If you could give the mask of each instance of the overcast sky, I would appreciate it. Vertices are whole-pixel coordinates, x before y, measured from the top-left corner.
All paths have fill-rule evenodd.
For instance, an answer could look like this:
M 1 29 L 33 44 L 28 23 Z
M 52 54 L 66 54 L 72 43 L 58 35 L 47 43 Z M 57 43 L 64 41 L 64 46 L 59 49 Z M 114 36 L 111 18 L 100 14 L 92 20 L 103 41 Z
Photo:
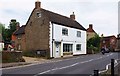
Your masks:
M 49 10 L 53 12 L 58 13 L 65 16 L 69 17 L 70 13 L 71 15 L 73 11 L 74 12 L 76 16 L 76 21 L 77 21 L 84 26 L 82 27 L 88 28 L 89 26 L 89 24 L 93 24 L 93 28 L 100 36 L 103 32 L 104 36 L 115 35 L 119 34 L 118 33 L 118 0 L 85 0 L 40 0 L 41 2 L 41 7 L 45 9 Z M 25 25 L 35 5 L 34 4 L 36 0 L 0 0 L 0 22 L 6 25 L 6 27 L 8 26 L 11 19 L 17 19 L 18 23 L 19 21 L 21 25 Z

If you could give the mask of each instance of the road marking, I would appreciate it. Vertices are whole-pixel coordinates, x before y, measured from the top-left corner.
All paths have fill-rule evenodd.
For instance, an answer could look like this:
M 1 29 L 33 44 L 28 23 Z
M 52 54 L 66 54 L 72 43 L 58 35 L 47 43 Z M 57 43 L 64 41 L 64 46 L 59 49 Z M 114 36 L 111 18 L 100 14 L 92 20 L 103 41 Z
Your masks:
M 88 61 L 93 61 L 95 59 L 92 59 Z
M 52 70 L 48 70 L 46 71 L 45 71 L 35 75 L 33 76 L 37 76 L 41 74 L 44 74 L 51 71 Z
M 56 68 L 42 72 L 35 75 L 36 76 L 38 75 L 47 73 L 51 71 L 59 70 L 71 67 L 76 66 L 76 65 L 85 63 L 90 62 L 96 60 L 103 59 L 101 58 L 107 57 L 111 55 L 114 55 L 112 54 L 106 56 L 102 56 L 100 57 L 95 59 L 91 59 L 86 61 L 75 63 L 71 65 L 58 68 Z M 108 69 L 110 64 L 108 64 L 107 66 L 106 64 L 106 69 Z M 72 58 L 72 59 L 76 59 L 81 58 L 79 57 L 77 58 Z M 70 60 L 71 59 L 66 59 L 66 60 Z M 104 72 L 105 70 L 104 71 L 100 71 L 100 72 Z M 62 59 L 62 61 L 63 61 L 63 60 Z
M 104 70 L 98 72 L 101 73 L 105 72 L 110 68 L 108 67 L 112 64 L 110 62 L 108 65 L 107 63 L 105 70 Z M 116 61 L 120 59 L 116 59 L 115 62 L 114 68 L 115 67 L 116 67 L 119 63 Z
M 62 69 L 63 69 L 75 66 L 79 64 L 90 62 L 94 60 L 98 60 L 105 57 L 109 57 L 107 56 L 101 56 L 101 57 L 93 59 L 90 59 L 90 60 L 77 63 L 67 66 L 59 68 L 56 68 L 49 70 L 39 73 L 39 74 L 43 74 L 47 73 L 51 71 Z M 22 67 L 30 66 L 39 64 L 48 63 L 58 62 L 63 61 L 74 59 L 83 58 L 85 57 L 75 57 L 77 58 L 73 58 L 61 60 L 53 61 L 54 62 L 50 61 L 41 63 L 37 63 L 33 64 L 20 66 L 16 67 L 4 68 L 5 69 L 17 68 Z M 109 56 L 112 55 L 114 54 L 110 54 Z
M 67 66 L 59 68 L 56 68 L 42 72 L 35 75 L 33 76 L 36 76 L 47 73 L 51 71 L 59 70 L 67 68 L 72 67 L 79 64 L 80 63 L 77 63 Z
M 38 75 L 47 73 L 51 71 L 59 70 L 71 67 L 76 66 L 76 65 L 85 63 L 90 62 L 96 59 L 91 59 L 91 60 L 80 62 L 75 63 L 71 65 L 62 67 L 60 68 L 56 68 L 42 72 L 35 75 L 36 76 Z
M 8 69 L 14 69 L 18 68 L 31 66 L 41 64 L 48 63 L 59 62 L 69 60 L 74 59 L 83 58 L 85 57 L 75 57 L 77 58 L 73 58 L 61 60 L 53 61 L 44 62 L 38 63 L 40 62 L 36 63 L 31 63 L 28 65 L 18 66 L 5 68 L 2 68 L 3 70 Z

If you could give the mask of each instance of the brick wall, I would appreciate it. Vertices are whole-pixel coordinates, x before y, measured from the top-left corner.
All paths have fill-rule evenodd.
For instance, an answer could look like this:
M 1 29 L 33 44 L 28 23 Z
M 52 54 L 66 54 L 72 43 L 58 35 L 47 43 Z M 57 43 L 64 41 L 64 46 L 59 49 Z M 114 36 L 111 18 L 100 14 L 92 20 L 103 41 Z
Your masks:
M 26 45 L 25 34 L 19 34 L 21 35 L 16 35 L 15 44 L 15 49 L 21 51 L 26 51 Z M 19 49 L 19 47 L 20 47 L 20 48 Z
M 91 38 L 95 37 L 96 33 L 92 32 L 87 32 L 87 40 L 89 40 Z

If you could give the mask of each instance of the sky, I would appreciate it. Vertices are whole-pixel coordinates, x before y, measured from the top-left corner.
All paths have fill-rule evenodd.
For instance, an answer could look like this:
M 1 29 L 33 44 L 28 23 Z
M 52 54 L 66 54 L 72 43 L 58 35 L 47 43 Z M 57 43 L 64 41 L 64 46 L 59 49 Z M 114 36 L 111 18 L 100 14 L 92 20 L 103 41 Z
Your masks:
M 72 12 L 74 12 L 76 17 L 76 21 L 78 21 L 81 25 L 87 29 L 89 26 L 89 24 L 93 24 L 93 27 L 94 29 L 99 35 L 104 34 L 104 36 L 117 35 L 118 33 L 118 0 L 38 0 L 41 1 L 41 7 L 47 10 L 69 17 Z M 16 19 L 19 23 L 20 21 L 20 25 L 25 25 L 32 11 L 35 6 L 35 1 L 38 1 L 36 0 L 0 0 L 0 23 L 5 24 L 6 28 L 8 26 L 11 19 Z

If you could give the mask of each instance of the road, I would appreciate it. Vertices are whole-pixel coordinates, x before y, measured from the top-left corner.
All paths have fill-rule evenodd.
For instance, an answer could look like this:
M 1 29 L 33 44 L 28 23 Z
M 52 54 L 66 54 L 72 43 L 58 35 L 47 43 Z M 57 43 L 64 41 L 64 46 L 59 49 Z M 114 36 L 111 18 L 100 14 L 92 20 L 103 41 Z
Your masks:
M 101 71 L 104 70 L 105 70 L 106 65 L 110 63 L 112 58 L 114 59 L 118 59 L 118 53 L 107 53 L 104 55 L 103 55 L 99 53 L 99 54 L 88 55 L 76 56 L 71 58 L 65 59 L 53 59 L 53 61 L 47 63 L 39 64 L 38 64 L 27 66 L 16 68 L 10 68 L 4 69 L 2 70 L 3 76 L 18 76 L 20 74 L 21 76 L 25 75 L 23 76 L 38 76 L 44 74 L 79 74 L 89 76 L 92 74 L 93 74 L 93 70 L 97 70 L 96 69 Z M 5 74 L 7 75 L 4 75 Z M 27 75 L 28 74 L 30 75 Z

